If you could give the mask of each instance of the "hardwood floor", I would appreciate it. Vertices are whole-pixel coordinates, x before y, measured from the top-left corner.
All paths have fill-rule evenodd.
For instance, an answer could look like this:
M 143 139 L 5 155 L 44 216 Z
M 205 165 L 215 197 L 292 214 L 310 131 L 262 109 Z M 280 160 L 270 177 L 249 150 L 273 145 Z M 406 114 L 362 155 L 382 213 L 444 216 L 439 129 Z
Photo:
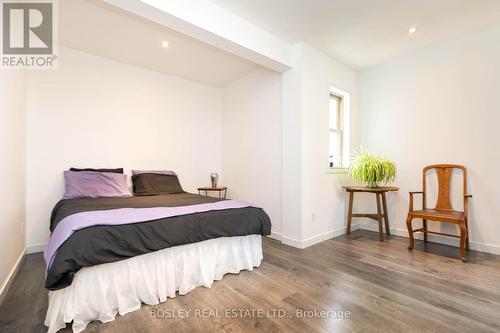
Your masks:
M 264 242 L 264 260 L 261 267 L 252 272 L 244 271 L 237 275 L 227 274 L 223 280 L 215 282 L 211 289 L 201 287 L 154 307 L 145 305 L 139 310 L 117 318 L 109 323 L 92 322 L 85 332 L 302 332 L 500 332 L 500 256 L 469 251 L 469 263 L 464 264 L 457 259 L 458 248 L 431 243 L 416 242 L 414 253 L 407 252 L 407 239 L 394 236 L 382 243 L 376 233 L 358 230 L 347 236 L 342 236 L 302 250 L 290 247 L 266 238 Z M 28 255 L 5 300 L 0 309 L 0 332 L 45 332 L 43 322 L 47 305 L 47 292 L 43 287 L 44 264 L 41 254 Z M 350 311 L 350 318 L 298 318 L 296 309 Z M 181 310 L 190 310 L 187 318 L 151 318 L 151 310 L 160 315 Z M 246 309 L 245 318 L 228 318 L 224 309 Z M 284 318 L 267 316 L 268 309 L 279 309 L 286 314 Z M 219 317 L 211 317 L 217 309 Z M 71 332 L 69 324 L 64 332 Z M 264 312 L 260 318 L 258 309 Z

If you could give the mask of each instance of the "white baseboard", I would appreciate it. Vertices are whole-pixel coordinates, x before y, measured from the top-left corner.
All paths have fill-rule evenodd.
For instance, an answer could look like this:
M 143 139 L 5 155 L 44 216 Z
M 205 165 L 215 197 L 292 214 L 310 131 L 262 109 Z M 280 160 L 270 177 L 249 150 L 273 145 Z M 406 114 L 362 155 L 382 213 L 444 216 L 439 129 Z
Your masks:
M 302 249 L 309 247 L 324 241 L 338 236 L 344 235 L 346 232 L 346 227 L 341 227 L 343 228 L 338 228 L 327 232 L 300 240 L 284 236 L 281 236 L 281 240 L 283 244 L 291 246 Z M 359 229 L 359 225 L 357 224 L 352 226 L 352 231 Z
M 282 234 L 280 233 L 275 232 L 271 232 L 271 234 L 267 236 L 267 237 L 280 241 L 282 240 Z
M 478 242 L 470 241 L 469 246 L 471 250 L 479 251 L 493 254 L 500 255 L 500 246 L 491 244 L 487 244 Z M 448 237 L 436 235 L 429 235 L 428 238 L 429 241 L 452 246 L 459 247 L 459 240 Z M 391 234 L 399 236 L 408 238 L 408 233 L 407 229 L 395 228 L 390 228 Z M 378 225 L 374 224 L 360 224 L 359 227 L 360 229 L 378 232 Z M 415 233 L 415 239 L 423 240 L 423 233 Z
M 299 240 L 285 236 L 282 236 L 281 239 L 281 241 L 283 244 L 298 248 L 302 249 L 303 248 L 300 240 Z
M 328 232 L 310 237 L 303 240 L 300 240 L 284 236 L 283 235 L 281 240 L 283 244 L 302 249 L 306 248 L 337 236 L 334 235 L 338 233 L 340 235 L 346 232 L 344 231 L 340 231 L 336 232 L 332 230 Z
M 301 240 L 285 236 L 280 233 L 273 232 L 267 237 L 283 242 L 281 243 L 301 249 L 306 248 L 332 238 L 346 234 L 346 227 L 342 227 L 317 235 Z M 483 252 L 500 255 L 500 246 L 471 241 L 470 244 L 470 249 Z M 429 235 L 429 241 L 458 247 L 459 243 L 454 239 L 436 235 Z M 351 229 L 353 231 L 360 229 L 378 232 L 378 226 L 374 224 L 353 223 Z M 26 251 L 27 254 L 42 252 L 45 249 L 46 243 L 41 243 L 27 246 Z M 391 234 L 408 238 L 407 229 L 394 228 L 390 228 Z M 415 233 L 415 239 L 423 239 L 421 233 Z
M 332 238 L 342 235 L 346 233 L 346 228 L 344 227 L 301 240 L 296 239 L 284 236 L 280 234 L 274 233 L 269 236 L 274 239 L 280 240 L 283 244 L 295 247 L 301 249 L 303 249 Z M 496 245 L 470 241 L 470 249 L 477 251 L 500 255 L 500 246 Z M 428 240 L 432 242 L 458 247 L 459 247 L 459 242 L 455 239 L 443 236 L 435 235 L 429 235 Z M 351 229 L 353 231 L 360 229 L 378 232 L 378 226 L 375 224 L 354 223 Z M 391 234 L 403 237 L 408 238 L 408 233 L 406 229 L 394 228 L 390 228 Z M 421 240 L 424 236 L 420 233 L 415 233 L 415 238 Z
M 339 228 L 341 229 L 332 230 L 325 233 L 306 238 L 306 239 L 302 240 L 301 244 L 301 248 L 306 248 L 314 245 L 329 239 L 336 237 L 340 235 L 345 234 L 345 228 Z
M 26 253 L 29 254 L 41 252 L 43 252 L 46 246 L 46 243 L 42 243 L 38 244 L 28 245 L 26 249 Z
M 26 249 L 25 247 L 16 261 L 14 265 L 9 273 L 0 290 L 0 305 L 2 304 L 14 279 L 20 268 L 25 257 Z

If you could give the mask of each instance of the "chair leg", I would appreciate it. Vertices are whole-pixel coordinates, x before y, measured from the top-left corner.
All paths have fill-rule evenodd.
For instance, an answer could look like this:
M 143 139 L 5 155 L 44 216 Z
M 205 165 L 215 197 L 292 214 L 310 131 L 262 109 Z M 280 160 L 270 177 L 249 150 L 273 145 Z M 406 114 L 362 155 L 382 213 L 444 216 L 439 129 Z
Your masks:
M 423 219 L 423 227 L 425 232 L 424 233 L 424 241 L 426 244 L 428 240 L 427 229 L 427 220 L 425 219 Z
M 407 227 L 409 236 L 409 244 L 408 248 L 409 250 L 413 250 L 414 244 L 414 238 L 412 226 L 412 219 L 413 219 L 411 215 L 408 215 L 406 222 Z
M 461 221 L 458 225 L 460 230 L 460 258 L 464 263 L 467 262 L 467 259 L 465 255 L 465 251 L 467 234 L 467 230 L 465 225 L 465 221 Z
M 467 218 L 465 218 L 466 235 L 466 249 L 468 252 L 469 248 L 469 238 L 468 223 Z

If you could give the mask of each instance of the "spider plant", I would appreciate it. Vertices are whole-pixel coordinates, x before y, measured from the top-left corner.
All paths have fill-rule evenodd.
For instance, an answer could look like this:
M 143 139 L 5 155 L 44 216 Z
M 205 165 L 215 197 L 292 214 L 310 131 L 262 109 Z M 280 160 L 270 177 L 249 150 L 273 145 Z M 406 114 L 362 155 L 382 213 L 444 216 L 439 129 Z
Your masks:
M 349 172 L 353 179 L 365 186 L 372 188 L 376 188 L 382 183 L 386 183 L 394 181 L 397 169 L 393 162 L 378 155 L 374 155 L 370 154 L 361 148 L 360 151 L 354 151 Z

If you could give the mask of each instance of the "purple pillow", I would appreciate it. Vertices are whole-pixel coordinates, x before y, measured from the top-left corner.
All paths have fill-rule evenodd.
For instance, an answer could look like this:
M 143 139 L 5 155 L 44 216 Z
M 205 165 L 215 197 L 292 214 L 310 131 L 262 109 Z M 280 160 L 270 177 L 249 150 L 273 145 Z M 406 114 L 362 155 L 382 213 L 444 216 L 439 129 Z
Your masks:
M 64 171 L 65 185 L 65 190 L 64 199 L 87 198 L 110 197 L 126 197 L 131 195 L 127 185 L 127 174 L 92 172 L 88 171 L 82 172 Z
M 136 176 L 142 174 L 153 174 L 166 175 L 177 176 L 177 175 L 174 171 L 164 170 L 132 170 L 132 176 Z

